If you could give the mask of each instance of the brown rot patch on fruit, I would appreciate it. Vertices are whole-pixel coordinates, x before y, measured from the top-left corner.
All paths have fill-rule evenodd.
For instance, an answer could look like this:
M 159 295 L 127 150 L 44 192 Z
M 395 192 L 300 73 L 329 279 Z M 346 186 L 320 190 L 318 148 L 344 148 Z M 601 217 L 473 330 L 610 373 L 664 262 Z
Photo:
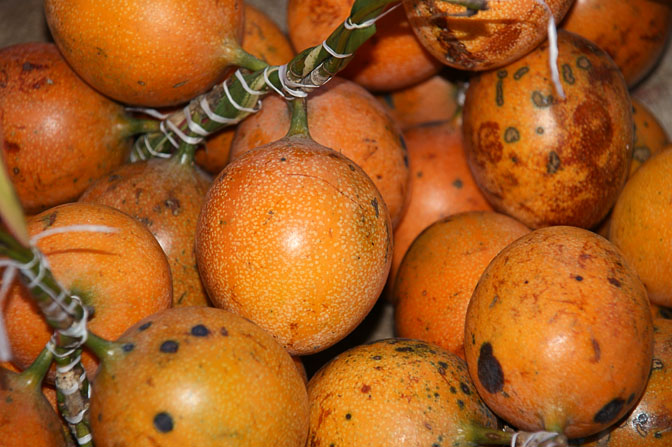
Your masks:
M 601 354 L 601 349 L 599 343 L 593 338 L 591 341 L 592 347 L 594 352 L 594 356 L 591 362 L 596 363 L 600 362 Z
M 482 344 L 477 363 L 477 367 L 478 379 L 486 390 L 490 393 L 497 393 L 503 389 L 504 381 L 503 371 L 500 363 L 494 355 L 492 345 L 488 342 Z
M 157 431 L 163 433 L 167 433 L 173 431 L 174 425 L 172 417 L 169 413 L 165 412 L 161 412 L 156 414 L 153 420 L 153 424 Z
M 210 331 L 204 325 L 200 324 L 191 328 L 191 332 L 190 330 L 191 335 L 198 337 L 205 337 L 209 335 Z
M 479 155 L 484 155 L 492 163 L 497 163 L 502 159 L 503 146 L 500 140 L 500 132 L 498 123 L 489 121 L 481 124 L 478 131 L 478 151 Z
M 20 147 L 19 144 L 15 143 L 5 140 L 3 143 L 3 145 L 5 152 L 10 153 L 16 153 L 20 151 Z
M 591 97 L 577 106 L 573 115 L 573 121 L 579 132 L 580 136 L 580 147 L 584 148 L 589 147 L 595 149 L 590 151 L 582 151 L 582 153 L 593 154 L 596 161 L 600 158 L 602 153 L 610 147 L 614 132 L 613 126 L 609 112 L 604 107 L 598 100 Z
M 364 393 L 368 393 L 370 391 L 371 387 L 369 385 L 365 384 L 363 384 L 363 386 L 361 388 L 361 392 Z
M 549 174 L 554 174 L 560 169 L 561 165 L 561 161 L 559 156 L 555 151 L 551 151 L 548 157 L 548 161 L 546 166 L 548 175 Z
M 604 424 L 611 422 L 617 417 L 623 408 L 625 401 L 620 398 L 615 398 L 598 411 L 593 418 L 594 422 Z
M 621 283 L 618 279 L 611 277 L 609 277 L 608 280 L 608 282 L 614 286 L 619 288 L 621 287 Z
M 637 146 L 633 148 L 632 158 L 636 161 L 642 163 L 648 160 L 651 156 L 651 149 L 645 146 Z
M 179 343 L 173 340 L 167 340 L 162 343 L 160 347 L 160 351 L 164 353 L 176 353 L 179 348 Z
M 220 334 L 223 336 L 228 336 L 229 334 L 228 330 L 224 327 L 223 326 L 220 330 Z
M 178 199 L 176 198 L 169 198 L 165 200 L 164 204 L 172 213 L 175 216 L 179 215 L 180 211 L 180 203 Z

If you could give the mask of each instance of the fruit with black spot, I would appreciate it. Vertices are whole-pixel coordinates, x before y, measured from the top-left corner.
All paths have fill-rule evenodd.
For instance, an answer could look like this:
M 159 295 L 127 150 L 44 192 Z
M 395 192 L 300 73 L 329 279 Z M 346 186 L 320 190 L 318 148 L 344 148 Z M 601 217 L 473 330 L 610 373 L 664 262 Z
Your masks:
M 477 285 L 467 310 L 465 332 L 465 352 L 470 374 L 480 395 L 492 411 L 512 425 L 528 431 L 554 431 L 572 438 L 592 435 L 615 423 L 636 405 L 646 386 L 653 358 L 653 323 L 646 291 L 637 274 L 617 247 L 595 233 L 575 227 L 556 226 L 536 230 L 511 243 L 492 260 Z

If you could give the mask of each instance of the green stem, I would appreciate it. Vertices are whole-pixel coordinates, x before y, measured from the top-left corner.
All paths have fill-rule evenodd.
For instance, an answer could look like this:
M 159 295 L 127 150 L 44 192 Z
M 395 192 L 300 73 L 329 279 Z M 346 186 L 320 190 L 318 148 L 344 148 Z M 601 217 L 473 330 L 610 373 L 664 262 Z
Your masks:
M 114 358 L 122 347 L 119 343 L 108 341 L 98 336 L 93 333 L 89 332 L 85 345 L 85 346 L 91 350 L 98 359 L 102 362 L 106 361 L 106 359 Z
M 125 136 L 132 136 L 141 134 L 159 132 L 160 121 L 153 119 L 149 119 L 137 118 L 132 116 L 126 115 L 125 118 L 127 125 L 124 132 Z
M 297 98 L 288 102 L 292 111 L 291 118 L 290 128 L 288 132 L 287 137 L 297 136 L 310 137 L 308 126 L 307 114 L 306 99 L 304 98 Z
M 482 445 L 510 445 L 514 433 L 508 431 L 504 431 L 478 426 L 473 426 L 470 430 L 468 438 L 469 441 L 475 444 Z
M 53 355 L 49 350 L 44 348 L 32 364 L 26 369 L 20 375 L 26 386 L 31 387 L 36 387 L 41 384 L 53 361 Z
M 241 46 L 235 51 L 235 55 L 233 63 L 238 66 L 244 68 L 250 71 L 257 71 L 265 69 L 268 65 L 266 62 L 247 52 Z

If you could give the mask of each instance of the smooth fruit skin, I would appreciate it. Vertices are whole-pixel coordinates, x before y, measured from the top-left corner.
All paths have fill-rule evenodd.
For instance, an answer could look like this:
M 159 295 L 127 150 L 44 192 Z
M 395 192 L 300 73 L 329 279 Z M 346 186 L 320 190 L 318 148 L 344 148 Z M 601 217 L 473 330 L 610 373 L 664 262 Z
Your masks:
M 50 207 L 74 200 L 95 180 L 123 162 L 130 150 L 129 124 L 120 105 L 104 97 L 82 81 L 67 64 L 53 43 L 26 43 L 0 49 L 0 128 L 4 129 L 2 147 L 5 165 L 20 200 L 27 213 L 36 213 Z
M 80 198 L 81 202 L 96 203 L 113 207 L 130 215 L 147 226 L 161 246 L 168 259 L 171 271 L 174 306 L 198 305 L 203 306 L 208 305 L 208 299 L 200 279 L 194 251 L 194 241 L 198 217 L 211 181 L 209 177 L 193 165 L 181 164 L 175 157 L 171 159 L 152 159 L 124 165 L 116 169 L 89 187 Z
M 66 59 L 80 76 L 100 92 L 123 103 L 156 107 L 172 105 L 185 102 L 207 90 L 224 76 L 228 67 L 235 62 L 243 27 L 243 8 L 241 0 L 154 0 L 149 2 L 141 0 L 45 0 L 45 15 L 54 40 Z
M 576 227 L 557 226 L 539 229 L 515 241 L 499 253 L 488 266 L 475 289 L 467 311 L 465 331 L 465 352 L 470 374 L 483 400 L 498 415 L 517 428 L 528 431 L 546 430 L 564 433 L 568 438 L 583 437 L 597 433 L 616 422 L 636 405 L 646 386 L 653 358 L 653 323 L 646 291 L 634 270 L 615 246 L 596 234 Z
M 138 320 L 172 305 L 172 293 L 170 267 L 161 247 L 144 225 L 118 210 L 102 205 L 75 202 L 52 208 L 28 219 L 28 228 L 31 236 L 46 230 L 75 225 L 100 225 L 118 229 L 114 233 L 70 232 L 51 235 L 38 240 L 37 246 L 45 255 L 55 277 L 63 286 L 82 299 L 83 304 L 91 307 L 89 328 L 101 337 L 116 338 Z M 4 304 L 4 318 L 14 357 L 11 361 L 24 370 L 37 356 L 49 340 L 53 331 L 47 324 L 25 287 L 17 283 L 10 288 Z M 89 377 L 93 377 L 98 362 L 85 350 L 82 361 Z
M 582 35 L 604 49 L 614 60 L 621 70 L 629 87 L 633 87 L 651 71 L 662 54 L 672 25 L 672 8 L 669 3 L 653 0 L 575 0 L 561 25 L 563 29 Z
M 478 396 L 469 377 L 464 361 L 436 346 L 415 340 L 385 339 L 350 349 L 334 358 L 312 377 L 308 385 L 310 404 L 310 431 L 307 446 L 366 446 L 370 447 L 447 445 L 463 447 L 476 445 L 471 437 L 474 427 L 496 428 L 497 420 Z
M 157 313 L 139 322 L 117 340 L 122 348 L 103 361 L 94 382 L 90 409 L 93 440 L 96 446 L 171 447 L 197 446 L 208 447 L 254 447 L 259 446 L 304 447 L 308 427 L 308 403 L 305 385 L 291 358 L 271 336 L 257 326 L 238 316 L 220 309 L 204 307 L 183 307 Z
M 521 59 L 499 70 L 486 72 L 472 78 L 466 95 L 463 118 L 463 133 L 468 162 L 477 183 L 495 209 L 516 218 L 531 228 L 553 225 L 570 225 L 590 229 L 602 220 L 613 205 L 627 177 L 633 145 L 634 130 L 630 97 L 622 75 L 609 56 L 583 37 L 560 30 L 558 36 L 560 79 L 566 98 L 560 99 L 552 83 L 548 59 L 549 50 L 547 42 Z
M 384 199 L 395 227 L 407 204 L 408 163 L 405 144 L 401 131 L 393 120 L 371 94 L 356 83 L 335 77 L 326 85 L 309 96 L 307 106 L 309 129 L 312 138 L 318 143 L 343 154 L 360 166 L 373 181 Z M 285 101 L 276 95 L 269 95 L 264 99 L 261 111 L 243 121 L 238 127 L 231 149 L 231 161 L 247 150 L 276 141 L 286 135 L 290 126 L 290 115 Z
M 507 245 L 531 231 L 526 227 L 511 217 L 489 211 L 473 211 L 455 214 L 439 220 L 428 227 L 415 239 L 404 257 L 394 286 L 395 318 L 395 331 L 401 337 L 419 339 L 440 346 L 464 359 L 464 329 L 467 307 L 479 279 L 491 260 Z
M 647 289 L 650 300 L 656 305 L 672 307 L 672 247 L 670 243 L 672 239 L 672 149 L 667 149 L 650 159 L 629 179 L 614 206 L 609 234 L 609 239 L 623 251 L 624 255 L 633 266 Z
M 465 13 L 465 7 L 435 0 L 411 0 L 403 3 L 410 23 L 416 35 L 425 48 L 437 59 L 449 66 L 465 70 L 489 70 L 509 64 L 530 52 L 547 37 L 548 13 L 543 2 L 552 10 L 556 24 L 562 19 L 574 0 L 528 0 L 488 2 L 488 8 L 470 17 L 455 17 Z
M 290 137 L 246 153 L 228 165 L 213 182 L 200 215 L 196 235 L 197 261 L 205 287 L 213 304 L 247 317 L 268 331 L 293 355 L 302 355 L 326 349 L 347 335 L 361 322 L 377 300 L 388 275 L 392 252 L 392 230 L 386 206 L 371 180 L 351 160 L 304 137 Z

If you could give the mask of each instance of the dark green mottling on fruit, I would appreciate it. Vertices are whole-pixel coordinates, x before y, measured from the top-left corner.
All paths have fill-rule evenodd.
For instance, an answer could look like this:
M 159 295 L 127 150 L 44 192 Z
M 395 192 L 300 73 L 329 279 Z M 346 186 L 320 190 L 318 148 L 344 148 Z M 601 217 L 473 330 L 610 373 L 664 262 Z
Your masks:
M 452 184 L 455 188 L 460 189 L 463 187 L 463 183 L 461 179 L 457 178 L 459 179 L 454 180 Z
M 593 66 L 588 58 L 584 56 L 580 56 L 577 60 L 576 63 L 577 67 L 584 70 L 588 70 Z
M 547 173 L 552 174 L 556 173 L 560 168 L 561 164 L 561 161 L 558 154 L 554 151 L 551 151 L 549 154 L 548 160 L 546 168 L 547 168 Z
M 529 68 L 528 66 L 524 66 L 517 70 L 516 71 L 513 76 L 514 80 L 520 80 L 523 76 L 529 72 Z
M 547 108 L 553 104 L 553 95 L 544 96 L 540 91 L 535 90 L 532 94 L 531 98 L 533 103 L 535 107 L 540 108 Z
M 514 127 L 508 127 L 505 131 L 504 138 L 505 142 L 511 144 L 509 143 L 514 143 L 519 141 L 520 139 L 520 134 L 518 130 Z
M 572 86 L 575 82 L 575 78 L 571 67 L 569 64 L 563 64 L 562 67 L 562 73 L 564 81 Z

